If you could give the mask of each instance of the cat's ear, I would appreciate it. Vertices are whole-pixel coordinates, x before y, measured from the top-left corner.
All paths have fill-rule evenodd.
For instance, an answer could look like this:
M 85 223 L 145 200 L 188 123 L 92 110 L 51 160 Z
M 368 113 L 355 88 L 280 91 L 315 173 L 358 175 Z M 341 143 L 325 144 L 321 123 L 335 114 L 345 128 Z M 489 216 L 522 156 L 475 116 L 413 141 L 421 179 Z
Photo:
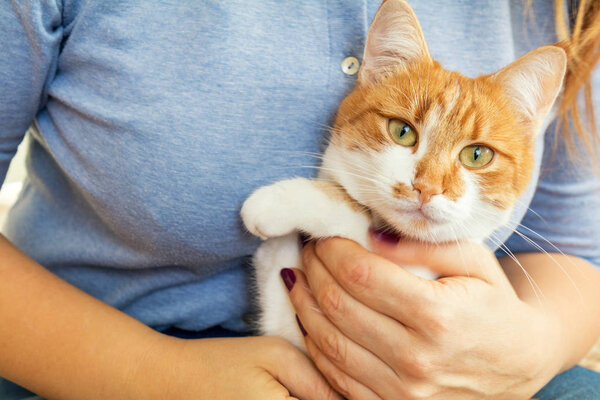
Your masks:
M 567 57 L 564 50 L 555 46 L 545 46 L 532 51 L 518 59 L 495 74 L 491 75 L 491 79 L 504 86 L 505 91 L 526 123 L 532 123 L 535 128 L 539 128 L 550 111 L 561 89 L 566 69 Z
M 429 53 L 419 22 L 412 8 L 403 0 L 385 0 L 380 7 L 375 16 L 368 32 L 362 66 L 359 75 L 360 82 L 367 85 L 377 81 L 378 77 L 401 65 L 424 58 L 430 59 Z

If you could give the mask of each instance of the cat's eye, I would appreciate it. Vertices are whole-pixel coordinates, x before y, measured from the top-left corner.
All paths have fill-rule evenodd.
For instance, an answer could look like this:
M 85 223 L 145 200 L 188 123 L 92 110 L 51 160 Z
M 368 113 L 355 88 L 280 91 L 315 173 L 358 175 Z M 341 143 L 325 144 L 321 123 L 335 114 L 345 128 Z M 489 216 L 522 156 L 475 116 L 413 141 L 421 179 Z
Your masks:
M 462 164 L 470 168 L 480 168 L 488 165 L 491 161 L 494 155 L 494 151 L 490 148 L 486 146 L 474 144 L 466 147 L 460 152 L 459 157 Z
M 403 146 L 410 147 L 414 146 L 417 142 L 417 135 L 414 129 L 410 125 L 403 121 L 398 119 L 390 119 L 388 123 L 388 129 L 390 137 L 398 144 Z

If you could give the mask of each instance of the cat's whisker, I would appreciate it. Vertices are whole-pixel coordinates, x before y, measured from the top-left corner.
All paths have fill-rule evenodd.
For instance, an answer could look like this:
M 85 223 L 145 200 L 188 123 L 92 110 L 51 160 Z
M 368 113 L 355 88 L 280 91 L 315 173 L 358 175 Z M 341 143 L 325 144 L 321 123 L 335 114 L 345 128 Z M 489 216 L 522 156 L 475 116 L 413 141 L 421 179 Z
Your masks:
M 453 236 L 454 236 L 454 240 L 458 247 L 462 263 L 465 267 L 467 277 L 470 277 L 470 272 L 468 268 L 467 267 L 467 263 L 465 257 L 464 259 L 464 254 L 460 241 L 459 236 L 454 226 L 450 226 Z
M 518 199 L 516 203 L 517 204 L 527 208 L 526 209 L 537 217 L 542 221 L 545 223 L 547 223 L 547 221 L 538 213 L 526 204 L 523 199 Z
M 566 254 L 553 243 L 542 235 L 530 228 L 518 222 L 511 223 L 517 227 L 511 230 L 512 232 L 520 237 L 525 241 L 542 253 L 549 257 L 552 261 L 564 274 L 577 292 L 582 303 L 583 299 L 580 290 L 571 276 L 562 264 L 550 253 L 539 244 L 534 241 L 534 240 L 518 230 L 519 226 L 520 227 L 530 232 L 553 248 L 558 253 L 564 256 Z M 581 271 L 578 265 L 568 258 L 567 259 L 570 264 L 577 272 L 581 274 Z
M 323 170 L 331 172 L 342 172 L 364 180 L 370 181 L 377 184 L 386 184 L 380 180 L 368 177 L 363 175 L 352 173 L 347 171 L 343 171 L 338 169 L 324 167 L 320 167 L 321 170 Z
M 390 184 L 393 182 L 388 181 L 388 179 L 385 175 L 381 174 L 377 174 L 373 172 L 368 168 L 359 168 L 358 164 L 363 161 L 355 161 L 355 164 L 346 164 L 344 169 L 349 169 L 357 176 L 369 178 L 370 181 L 380 184 Z M 333 171 L 330 167 L 323 167 L 326 171 L 328 168 Z M 338 172 L 343 172 L 345 171 L 340 169 Z
M 538 294 L 537 293 L 538 289 L 542 295 L 541 290 L 535 281 L 528 272 L 518 260 L 509 248 L 498 238 L 492 233 L 488 238 L 497 248 L 503 252 L 508 256 L 520 267 L 537 297 L 540 302 Z M 473 210 L 473 217 L 481 216 L 485 219 L 492 219 L 497 217 L 495 214 L 483 209 Z
M 536 248 L 550 258 L 553 262 L 563 273 L 567 278 L 576 291 L 580 300 L 582 304 L 585 304 L 583 297 L 577 285 L 571 276 L 561 263 L 554 257 L 544 249 L 538 244 L 534 242 L 534 241 L 515 229 L 513 232 Z
M 386 230 L 427 243 L 430 249 L 443 249 L 443 242 L 452 241 L 460 255 L 454 255 L 462 264 L 456 275 L 479 275 L 488 280 L 501 270 L 491 269 L 470 255 L 465 238 L 479 240 L 503 222 L 507 213 L 499 205 L 529 207 L 519 201 L 529 176 L 524 169 L 531 168 L 535 148 L 529 121 L 544 121 L 550 104 L 559 92 L 564 65 L 556 60 L 557 52 L 539 50 L 500 70 L 493 77 L 471 78 L 442 68 L 440 64 L 421 57 L 427 52 L 418 23 L 405 20 L 396 28 L 384 19 L 375 18 L 374 23 L 385 21 L 378 28 L 370 30 L 369 35 L 384 35 L 366 55 L 376 60 L 354 92 L 344 100 L 336 115 L 314 123 L 307 135 L 323 132 L 330 134 L 317 143 L 325 146 L 324 153 L 283 149 L 269 149 L 280 169 L 300 175 L 316 175 L 324 184 L 302 179 L 290 179 L 256 192 L 256 196 L 242 212 L 242 218 L 252 232 L 270 232 L 287 232 L 302 225 L 312 237 L 326 237 L 332 233 L 361 241 L 373 219 L 383 218 Z M 532 274 L 493 231 L 488 241 L 515 263 L 514 271 L 526 291 L 531 290 L 545 313 L 551 306 L 540 287 Z M 554 256 L 546 251 L 520 221 L 511 221 L 510 228 L 531 246 L 547 254 L 567 276 L 582 298 L 574 280 Z M 431 216 L 427 207 L 421 211 L 432 219 L 419 219 L 408 210 L 416 210 L 418 202 L 446 191 L 446 200 L 431 201 Z M 404 120 L 410 129 L 386 129 L 386 116 Z M 499 147 L 492 169 L 479 169 L 492 161 L 486 140 Z M 286 245 L 267 257 L 270 264 L 288 249 Z M 489 207 L 485 199 L 499 195 L 496 207 Z M 365 207 L 345 207 L 343 215 L 338 212 L 343 205 L 355 205 L 354 200 Z M 263 303 L 278 307 L 288 303 L 277 300 Z M 292 241 L 294 252 L 289 259 L 297 260 L 297 241 Z M 291 330 L 298 333 L 291 308 Z M 502 289 L 505 295 L 515 295 L 506 284 Z M 282 290 L 278 276 L 273 277 L 278 289 Z M 279 266 L 274 264 L 273 273 L 279 273 Z M 411 51 L 397 52 L 398 46 Z M 282 258 L 281 264 L 288 264 L 288 259 Z M 542 217 L 529 208 L 532 214 Z
M 556 252 L 564 256 L 566 256 L 566 254 L 552 242 L 534 230 L 518 222 L 517 226 L 522 228 L 533 234 L 537 237 L 542 240 L 555 250 L 556 250 Z M 579 266 L 572 261 L 568 258 L 570 264 L 574 267 L 574 269 L 580 273 L 581 273 Z M 543 248 L 540 249 L 546 252 Z M 514 232 L 516 229 L 512 231 Z M 527 238 L 530 239 L 531 241 L 531 238 Z
M 543 222 L 547 224 L 547 221 L 538 213 L 531 208 L 529 207 L 527 207 L 528 212 L 529 211 L 537 217 Z
M 532 289 L 541 308 L 545 309 L 542 299 L 543 298 L 545 299 L 543 292 L 537 283 L 512 252 L 505 244 L 500 242 L 494 235 L 491 235 L 489 239 L 502 251 L 518 265 L 528 281 Z
M 541 246 L 533 240 L 518 230 L 518 226 L 534 234 L 549 245 L 559 253 L 563 255 L 565 254 L 555 245 L 550 241 L 538 233 L 522 224 L 517 222 L 508 222 L 516 227 L 510 230 L 511 231 L 542 253 L 549 257 L 552 261 L 564 274 L 577 292 L 580 299 L 583 303 L 583 299 L 579 289 L 571 276 L 561 263 Z M 577 265 L 567 258 L 570 264 L 574 267 L 576 271 L 581 272 Z M 483 210 L 479 210 L 478 215 L 484 215 L 487 213 Z M 494 217 L 493 213 L 488 213 L 488 217 L 493 218 Z
M 465 232 L 469 232 L 469 227 L 464 222 L 460 221 L 455 221 L 460 225 L 460 229 Z M 489 280 L 489 277 L 485 269 L 482 269 L 482 272 L 485 279 Z M 460 240 L 456 234 L 456 233 L 455 234 L 457 237 L 456 241 L 460 249 Z M 464 258 L 463 261 L 464 263 Z

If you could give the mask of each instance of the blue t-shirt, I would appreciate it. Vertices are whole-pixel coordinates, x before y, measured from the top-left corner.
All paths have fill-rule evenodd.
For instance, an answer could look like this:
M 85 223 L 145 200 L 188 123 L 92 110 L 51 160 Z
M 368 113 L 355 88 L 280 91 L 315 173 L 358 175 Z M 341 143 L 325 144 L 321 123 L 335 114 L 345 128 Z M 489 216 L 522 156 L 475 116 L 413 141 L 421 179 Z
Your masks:
M 347 75 L 341 69 L 343 60 L 351 55 L 361 60 L 366 32 L 380 1 L 85 1 L 85 0 L 0 1 L 0 182 L 3 180 L 10 161 L 29 126 L 33 126 L 27 160 L 28 179 L 15 207 L 11 211 L 2 232 L 22 250 L 48 269 L 91 294 L 156 328 L 174 326 L 195 331 L 218 324 L 235 331 L 248 328 L 242 320 L 251 296 L 247 293 L 249 257 L 260 242 L 243 231 L 237 211 L 253 188 L 292 176 L 313 176 L 318 161 L 312 154 L 321 151 L 338 104 L 356 83 L 356 75 Z M 551 1 L 533 1 L 535 26 L 525 20 L 524 0 L 411 0 L 432 54 L 446 68 L 469 76 L 493 72 L 535 47 L 555 42 Z M 513 225 L 494 233 L 512 252 L 538 251 L 536 247 L 510 234 L 515 227 L 545 250 L 555 250 L 529 229 L 547 238 L 565 253 L 574 254 L 600 266 L 600 185 L 591 175 L 567 165 L 565 151 L 560 145 L 556 157 L 544 151 L 544 137 L 537 141 L 535 178 L 513 214 Z M 546 135 L 546 149 L 552 149 L 553 135 Z M 600 74 L 594 74 L 594 84 L 600 89 Z

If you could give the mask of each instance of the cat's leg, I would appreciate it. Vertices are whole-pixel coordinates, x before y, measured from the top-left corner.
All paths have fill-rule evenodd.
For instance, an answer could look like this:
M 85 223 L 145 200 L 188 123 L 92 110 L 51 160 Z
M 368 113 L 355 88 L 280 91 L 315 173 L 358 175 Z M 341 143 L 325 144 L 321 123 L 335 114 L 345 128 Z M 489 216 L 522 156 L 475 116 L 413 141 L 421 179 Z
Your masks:
M 314 238 L 320 238 L 338 236 L 353 240 L 369 249 L 368 229 L 371 222 L 369 213 L 353 199 L 338 185 L 323 181 L 296 178 L 278 182 L 258 189 L 245 201 L 241 211 L 241 215 L 247 229 L 252 233 L 264 239 L 283 236 L 296 231 L 300 231 Z
M 298 178 L 278 182 L 258 189 L 247 199 L 242 208 L 241 215 L 248 230 L 254 234 L 263 238 L 270 238 L 261 245 L 254 256 L 254 266 L 256 270 L 256 283 L 261 313 L 259 325 L 262 334 L 280 336 L 305 351 L 304 341 L 295 318 L 295 311 L 290 301 L 285 287 L 280 277 L 280 269 L 293 267 L 302 268 L 300 257 L 300 247 L 298 230 L 316 238 L 339 236 L 354 240 L 364 246 L 368 246 L 368 228 L 370 224 L 370 216 L 362 207 L 354 202 L 339 186 L 322 181 Z
M 262 335 L 278 336 L 287 340 L 300 349 L 306 351 L 303 337 L 295 319 L 295 311 L 288 297 L 287 290 L 280 277 L 280 269 L 285 268 L 301 268 L 299 238 L 297 232 L 288 235 L 267 240 L 262 244 L 254 255 L 253 262 L 256 272 L 256 285 L 259 304 L 261 312 L 259 319 L 259 328 Z

